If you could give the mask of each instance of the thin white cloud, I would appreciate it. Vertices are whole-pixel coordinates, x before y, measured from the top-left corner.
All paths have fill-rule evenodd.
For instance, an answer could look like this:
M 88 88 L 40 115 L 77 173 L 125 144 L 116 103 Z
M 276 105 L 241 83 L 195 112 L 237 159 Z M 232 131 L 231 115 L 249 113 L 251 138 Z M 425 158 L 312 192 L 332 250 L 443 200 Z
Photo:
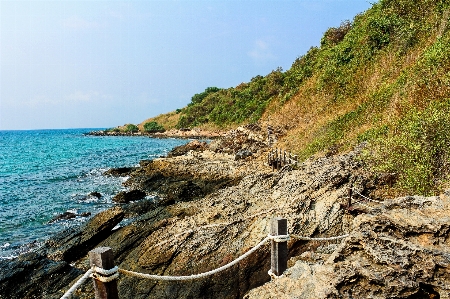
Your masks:
M 267 41 L 260 39 L 259 39 L 254 42 L 254 46 L 252 50 L 248 52 L 248 56 L 252 58 L 256 63 L 263 63 L 272 60 L 276 59 L 276 56 L 271 52 L 270 45 Z

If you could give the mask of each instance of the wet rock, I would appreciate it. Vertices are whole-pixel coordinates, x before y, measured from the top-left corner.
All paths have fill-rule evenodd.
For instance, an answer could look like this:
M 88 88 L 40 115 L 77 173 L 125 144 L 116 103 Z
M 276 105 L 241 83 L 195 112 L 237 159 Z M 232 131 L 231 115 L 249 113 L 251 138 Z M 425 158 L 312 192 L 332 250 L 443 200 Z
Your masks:
M 63 261 L 54 261 L 47 258 L 42 254 L 32 252 L 20 256 L 12 260 L 0 260 L 0 299 L 7 299 L 40 298 L 59 298 L 62 294 L 59 290 L 67 288 L 73 280 L 77 278 L 83 271 L 72 267 L 67 263 Z
M 80 214 L 78 214 L 71 212 L 67 211 L 63 213 L 52 218 L 48 223 L 51 223 L 62 220 L 67 220 L 76 218 L 77 216 L 82 217 L 87 217 L 91 215 L 91 212 L 84 212 Z
M 58 215 L 51 219 L 48 223 L 52 223 L 56 221 L 62 220 L 66 220 L 75 218 L 77 216 L 76 213 L 66 211 L 62 214 Z
M 132 167 L 121 167 L 117 168 L 112 168 L 103 173 L 104 175 L 108 175 L 116 177 L 122 177 L 127 176 L 136 168 Z
M 50 238 L 39 251 L 46 255 L 51 259 L 58 261 L 72 262 L 83 256 L 111 234 L 112 230 L 124 217 L 124 212 L 118 206 L 101 212 L 84 224 L 79 227 L 70 228 Z
M 114 196 L 113 201 L 119 203 L 128 203 L 131 201 L 137 201 L 142 199 L 145 198 L 146 194 L 144 191 L 138 190 L 132 190 L 130 191 L 122 191 L 118 193 L 118 194 Z
M 102 197 L 101 193 L 95 191 L 88 194 L 88 196 L 90 196 L 98 198 L 98 199 Z

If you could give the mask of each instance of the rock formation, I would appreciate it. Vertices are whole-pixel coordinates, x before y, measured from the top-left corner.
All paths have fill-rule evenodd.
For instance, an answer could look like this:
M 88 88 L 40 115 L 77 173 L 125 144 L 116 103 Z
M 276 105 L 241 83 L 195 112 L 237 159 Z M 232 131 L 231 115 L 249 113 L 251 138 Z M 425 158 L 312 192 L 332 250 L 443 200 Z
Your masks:
M 447 195 L 432 198 L 408 197 L 384 201 L 380 203 L 360 202 L 366 196 L 371 196 L 381 183 L 365 173 L 358 159 L 361 148 L 339 156 L 332 155 L 308 161 L 295 166 L 289 165 L 274 173 L 265 163 L 263 140 L 257 128 L 243 128 L 229 133 L 231 137 L 211 143 L 208 149 L 199 151 L 189 150 L 184 155 L 141 162 L 139 167 L 130 172 L 126 187 L 158 196 L 153 200 L 143 200 L 124 204 L 96 215 L 81 228 L 64 232 L 51 238 L 37 253 L 37 264 L 17 279 L 18 283 L 28 286 L 34 298 L 58 298 L 70 287 L 68 283 L 56 285 L 45 294 L 38 285 L 32 287 L 21 281 L 26 277 L 42 277 L 34 281 L 48 281 L 46 276 L 39 276 L 39 269 L 50 263 L 60 264 L 65 283 L 88 270 L 87 251 L 99 246 L 107 246 L 113 249 L 116 263 L 120 268 L 143 273 L 166 275 L 187 275 L 205 272 L 229 263 L 252 248 L 268 235 L 271 218 L 280 216 L 288 219 L 290 233 L 310 237 L 323 237 L 350 234 L 346 239 L 326 242 L 304 241 L 293 238 L 289 241 L 289 268 L 284 275 L 272 281 L 267 272 L 270 268 L 269 246 L 265 245 L 239 264 L 207 278 L 184 282 L 161 282 L 121 275 L 118 284 L 120 298 L 379 298 L 447 298 L 449 289 L 448 209 L 450 200 Z M 28 298 L 12 293 L 10 276 L 2 275 L 0 279 L 0 289 L 11 298 Z M 88 282 L 78 289 L 74 298 L 92 298 L 92 283 Z M 243 150 L 247 150 L 253 154 L 244 159 L 235 160 L 235 154 Z M 348 206 L 348 188 L 354 190 L 352 205 Z M 3 261 L 0 265 L 0 273 L 7 271 L 9 264 Z M 123 217 L 128 218 L 119 224 Z

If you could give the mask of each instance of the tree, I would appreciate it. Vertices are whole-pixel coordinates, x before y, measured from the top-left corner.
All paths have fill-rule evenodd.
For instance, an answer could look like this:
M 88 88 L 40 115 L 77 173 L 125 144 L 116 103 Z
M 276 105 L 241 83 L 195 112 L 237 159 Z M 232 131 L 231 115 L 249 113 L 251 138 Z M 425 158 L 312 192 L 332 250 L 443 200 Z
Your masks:
M 144 131 L 152 133 L 153 132 L 160 132 L 165 130 L 163 126 L 154 121 L 152 121 L 144 124 Z

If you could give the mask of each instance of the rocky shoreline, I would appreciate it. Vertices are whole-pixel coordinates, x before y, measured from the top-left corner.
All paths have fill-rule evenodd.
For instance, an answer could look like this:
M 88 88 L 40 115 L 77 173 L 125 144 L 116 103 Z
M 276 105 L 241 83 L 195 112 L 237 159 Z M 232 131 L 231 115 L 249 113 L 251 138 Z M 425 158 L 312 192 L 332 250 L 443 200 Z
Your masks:
M 262 129 L 256 125 L 231 131 L 208 144 L 195 141 L 175 149 L 166 157 L 140 163 L 139 167 L 110 170 L 106 175 L 125 176 L 129 177 L 125 184 L 130 190 L 118 197 L 116 206 L 94 216 L 81 227 L 67 230 L 49 239 L 41 248 L 11 261 L 0 261 L 0 299 L 19 298 L 59 298 L 89 267 L 87 252 L 100 245 L 113 248 L 116 263 L 120 268 L 145 273 L 165 275 L 189 275 L 212 270 L 228 263 L 249 250 L 267 236 L 272 218 L 280 215 L 288 219 L 290 233 L 310 237 L 331 236 L 349 234 L 347 239 L 330 242 L 304 241 L 292 238 L 289 242 L 289 269 L 279 278 L 272 280 L 267 272 L 270 267 L 269 246 L 264 246 L 236 266 L 208 278 L 184 282 L 159 282 L 121 275 L 118 281 L 119 298 L 388 298 L 448 298 L 450 291 L 450 256 L 449 237 L 450 193 L 435 197 L 407 197 L 375 202 L 357 203 L 363 198 L 355 196 L 352 206 L 348 206 L 348 188 L 369 197 L 379 188 L 383 188 L 383 181 L 367 174 L 359 161 L 360 147 L 344 155 L 329 156 L 307 161 L 297 166 L 286 166 L 276 173 L 266 163 L 267 147 Z M 92 282 L 87 282 L 77 290 L 73 298 L 92 298 L 93 291 Z M 155 200 L 141 199 L 142 195 L 154 195 Z
M 216 131 L 210 131 L 204 130 L 197 128 L 192 129 L 174 129 L 166 130 L 158 132 L 145 132 L 141 131 L 137 132 L 130 132 L 115 130 L 106 130 L 92 131 L 85 134 L 85 135 L 90 136 L 136 136 L 134 137 L 145 136 L 155 138 L 172 138 L 195 139 L 213 139 L 218 138 L 225 134 L 224 132 Z

